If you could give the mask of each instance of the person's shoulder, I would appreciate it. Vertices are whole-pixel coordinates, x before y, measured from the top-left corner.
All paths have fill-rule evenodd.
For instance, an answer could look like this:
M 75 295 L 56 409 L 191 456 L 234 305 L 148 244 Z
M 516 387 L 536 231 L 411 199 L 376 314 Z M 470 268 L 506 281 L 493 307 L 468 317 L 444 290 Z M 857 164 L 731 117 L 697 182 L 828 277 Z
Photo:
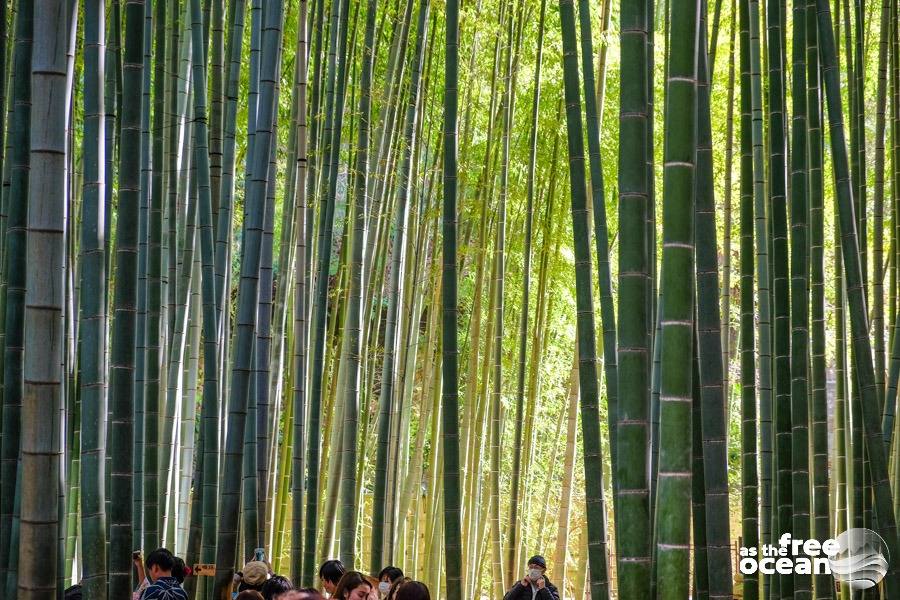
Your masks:
M 152 584 L 146 589 L 140 600 L 187 600 L 187 596 L 186 592 L 180 584 L 175 579 L 161 578 Z
M 166 586 L 159 581 L 157 581 L 152 583 L 144 590 L 140 600 L 152 600 L 158 597 L 160 593 L 168 589 L 168 586 Z
M 549 598 L 552 600 L 557 600 L 559 597 L 557 588 L 551 583 L 547 583 L 544 588 L 539 591 L 538 597 L 545 599 Z
M 510 594 L 519 593 L 524 587 L 522 584 L 521 580 L 517 580 L 519 581 L 514 582 L 512 586 L 508 590 L 505 597 L 509 596 Z

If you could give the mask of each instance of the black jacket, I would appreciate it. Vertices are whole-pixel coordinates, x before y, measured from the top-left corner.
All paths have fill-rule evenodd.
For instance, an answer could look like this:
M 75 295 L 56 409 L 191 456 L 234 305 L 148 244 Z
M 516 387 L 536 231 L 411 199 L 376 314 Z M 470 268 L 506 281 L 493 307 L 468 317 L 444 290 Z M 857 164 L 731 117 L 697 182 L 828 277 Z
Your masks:
M 503 600 L 532 600 L 532 590 L 530 586 L 523 586 L 520 579 L 513 586 L 504 596 Z M 544 578 L 545 582 L 545 587 L 537 591 L 536 600 L 559 600 L 560 597 L 557 589 L 549 580 L 545 574 Z

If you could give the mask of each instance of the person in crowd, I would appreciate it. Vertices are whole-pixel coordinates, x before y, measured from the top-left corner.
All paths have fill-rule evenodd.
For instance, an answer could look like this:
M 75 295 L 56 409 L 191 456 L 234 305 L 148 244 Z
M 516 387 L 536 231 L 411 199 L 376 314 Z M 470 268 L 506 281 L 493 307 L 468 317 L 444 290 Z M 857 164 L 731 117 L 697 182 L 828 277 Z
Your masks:
M 245 590 L 238 593 L 235 600 L 264 600 L 264 596 L 260 592 L 256 590 Z
M 290 591 L 294 589 L 292 582 L 286 577 L 279 575 L 274 575 L 264 583 L 261 590 L 264 600 L 273 600 L 277 597 L 285 592 Z
M 409 582 L 414 581 L 408 577 L 400 577 L 394 581 L 390 587 L 389 591 L 387 595 L 386 600 L 395 600 L 397 592 L 402 585 Z
M 324 598 L 319 591 L 313 588 L 302 588 L 302 589 L 286 592 L 276 597 L 275 600 L 324 600 Z
M 371 587 L 367 600 L 378 600 L 382 597 L 379 590 L 379 581 L 377 578 L 367 575 L 365 578 L 369 583 Z
M 176 556 L 174 559 L 175 562 L 172 573 L 180 585 L 183 585 L 186 577 L 191 574 L 191 568 L 187 566 L 182 558 Z
M 535 555 L 528 560 L 526 573 L 521 580 L 516 582 L 506 594 L 503 600 L 559 600 L 559 594 L 556 588 L 549 580 L 546 575 L 546 562 L 543 556 Z
M 236 591 L 240 592 L 246 590 L 262 591 L 263 586 L 269 578 L 269 567 L 264 561 L 254 560 L 246 563 L 239 573 L 241 578 Z
M 175 558 L 170 551 L 164 548 L 160 548 L 150 553 L 145 562 L 145 570 L 151 583 L 142 593 L 141 600 L 187 600 L 187 594 L 173 575 L 173 570 L 175 566 Z
M 150 585 L 150 581 L 147 577 L 144 568 L 144 562 L 142 552 L 138 550 L 132 553 L 133 566 L 134 566 L 137 576 L 137 581 L 140 582 L 137 588 L 133 593 L 132 600 L 140 600 L 142 594 Z
M 338 583 L 346 572 L 346 568 L 341 561 L 332 559 L 324 562 L 319 569 L 319 577 L 325 591 L 333 596 Z
M 396 600 L 431 600 L 430 592 L 426 584 L 419 581 L 407 581 L 398 586 L 395 597 Z
M 366 575 L 357 571 L 347 571 L 338 582 L 331 597 L 336 600 L 368 600 L 370 592 L 377 587 Z
M 71 586 L 64 591 L 64 600 L 82 600 L 82 586 L 79 584 Z
M 390 591 L 390 590 L 394 582 L 404 577 L 402 570 L 394 566 L 387 566 L 380 571 L 378 575 L 378 592 L 385 598 Z

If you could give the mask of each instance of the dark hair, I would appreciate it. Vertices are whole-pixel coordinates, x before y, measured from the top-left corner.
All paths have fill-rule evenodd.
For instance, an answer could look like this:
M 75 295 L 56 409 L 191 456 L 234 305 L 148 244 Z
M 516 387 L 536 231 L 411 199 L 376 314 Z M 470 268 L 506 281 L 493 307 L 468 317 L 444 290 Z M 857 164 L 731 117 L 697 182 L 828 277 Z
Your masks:
M 64 592 L 64 600 L 82 600 L 82 586 L 79 584 L 67 588 Z
M 341 561 L 332 559 L 324 562 L 319 569 L 319 575 L 320 579 L 333 583 L 337 583 L 342 578 L 346 572 L 346 568 Z
M 300 589 L 282 593 L 282 595 L 275 597 L 279 600 L 281 599 L 288 600 L 324 600 L 324 599 L 320 592 L 313 588 L 302 588 Z
M 163 572 L 172 572 L 175 566 L 175 558 L 171 552 L 165 548 L 160 548 L 151 552 L 145 560 L 145 564 L 147 571 L 150 571 L 154 565 L 158 566 Z
M 263 584 L 261 592 L 265 600 L 273 600 L 277 595 L 294 589 L 292 582 L 286 577 L 279 575 L 274 575 Z
M 387 566 L 380 571 L 377 577 L 380 581 L 383 577 L 387 576 L 390 582 L 393 582 L 400 578 L 404 576 L 402 570 L 397 567 L 393 566 Z
M 174 562 L 172 573 L 173 577 L 181 584 L 183 583 L 189 571 L 183 559 L 177 556 L 173 558 Z
M 419 581 L 410 581 L 404 583 L 398 587 L 396 595 L 393 597 L 397 600 L 431 600 L 429 589 L 425 584 Z
M 332 597 L 339 600 L 343 600 L 346 594 L 361 585 L 367 585 L 372 590 L 372 583 L 363 573 L 356 571 L 347 571 L 341 578 L 337 584 L 336 588 Z
M 394 581 L 387 596 L 387 600 L 393 600 L 396 596 L 397 592 L 401 586 L 413 580 L 408 577 L 401 577 Z
M 259 591 L 255 590 L 244 590 L 237 594 L 236 600 L 263 600 L 263 596 Z
M 261 592 L 262 588 L 262 584 L 257 585 L 251 584 L 245 581 L 242 581 L 238 584 L 237 591 L 257 591 Z

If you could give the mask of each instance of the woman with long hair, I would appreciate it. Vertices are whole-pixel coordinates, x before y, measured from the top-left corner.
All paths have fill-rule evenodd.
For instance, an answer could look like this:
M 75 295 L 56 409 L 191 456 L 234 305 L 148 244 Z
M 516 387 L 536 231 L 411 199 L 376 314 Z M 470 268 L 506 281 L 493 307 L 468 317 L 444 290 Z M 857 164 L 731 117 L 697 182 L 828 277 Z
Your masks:
M 426 584 L 419 581 L 412 581 L 408 579 L 396 587 L 396 595 L 393 596 L 394 600 L 431 600 L 430 592 Z
M 362 573 L 357 571 L 347 571 L 338 582 L 332 597 L 336 600 L 368 600 L 369 595 L 372 590 L 377 588 L 377 582 L 374 586 L 369 577 Z
M 393 582 L 391 587 L 386 597 L 386 600 L 395 600 L 397 592 L 401 586 L 405 583 L 413 581 L 410 577 L 400 577 Z

